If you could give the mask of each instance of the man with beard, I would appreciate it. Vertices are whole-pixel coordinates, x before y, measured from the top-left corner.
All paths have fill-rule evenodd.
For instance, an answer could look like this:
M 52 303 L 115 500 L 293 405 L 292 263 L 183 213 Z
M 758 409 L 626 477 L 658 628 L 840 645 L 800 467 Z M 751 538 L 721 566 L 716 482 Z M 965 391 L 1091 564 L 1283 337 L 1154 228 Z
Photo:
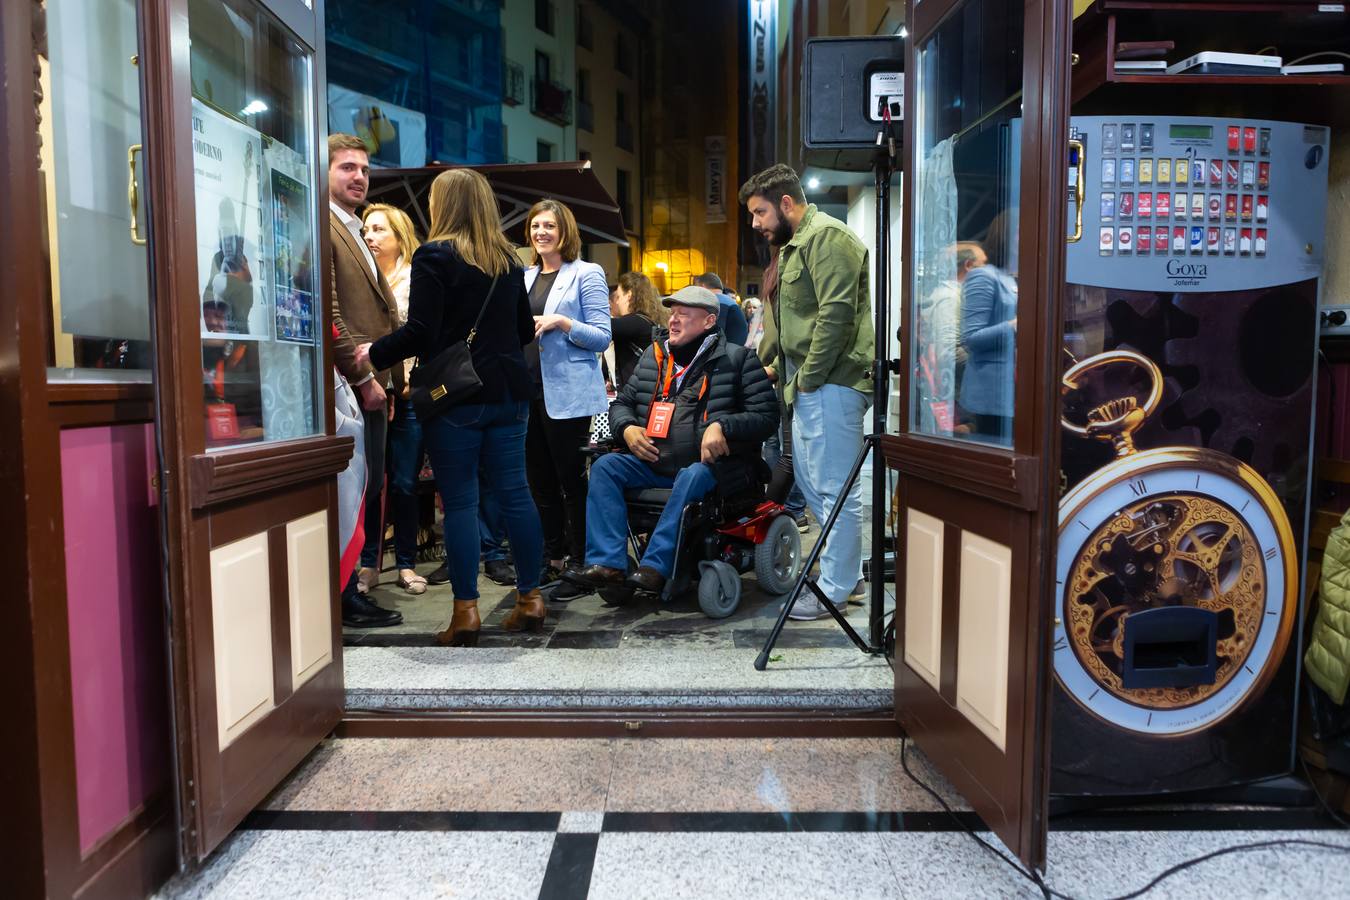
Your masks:
M 797 173 L 780 163 L 753 176 L 742 187 L 738 198 L 752 216 L 752 227 L 778 249 L 777 297 L 771 313 L 777 334 L 784 402 L 791 409 L 794 475 L 816 520 L 825 522 L 838 503 L 844 503 L 821 557 L 820 589 L 840 611 L 861 579 L 862 491 L 859 482 L 845 496 L 842 490 L 863 443 L 863 421 L 870 399 L 874 336 L 870 305 L 867 247 L 843 223 L 807 203 Z M 794 620 L 816 619 L 829 614 L 815 596 L 799 599 L 790 615 Z
M 691 284 L 662 301 L 671 310 L 667 336 L 649 346 L 610 408 L 610 425 L 615 437 L 621 437 L 629 452 L 607 454 L 591 465 L 586 518 L 586 569 L 563 578 L 592 589 L 626 583 L 642 593 L 659 594 L 673 571 L 680 518 L 685 507 L 712 492 L 721 476 L 732 476 L 738 467 L 756 468 L 762 443 L 778 426 L 777 403 L 765 370 L 753 350 L 729 342 L 717 325 L 719 301 L 708 289 Z M 626 578 L 627 511 L 624 500 L 625 489 L 670 488 L 672 492 L 635 573 Z

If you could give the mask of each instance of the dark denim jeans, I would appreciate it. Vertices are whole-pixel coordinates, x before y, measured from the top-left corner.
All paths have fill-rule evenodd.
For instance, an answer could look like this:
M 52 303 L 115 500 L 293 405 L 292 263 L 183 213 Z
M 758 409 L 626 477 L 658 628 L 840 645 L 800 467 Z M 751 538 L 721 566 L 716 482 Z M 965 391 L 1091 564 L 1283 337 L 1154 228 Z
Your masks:
M 591 466 L 587 504 L 587 565 L 599 565 L 623 571 L 627 570 L 627 512 L 624 496 L 625 489 L 670 488 L 672 493 L 652 533 L 640 564 L 651 568 L 668 578 L 672 575 L 680 518 L 685 507 L 710 493 L 717 485 L 711 467 L 697 462 L 680 470 L 675 478 L 657 474 L 644 462 L 629 454 L 609 453 L 599 458 Z
M 500 509 L 514 554 L 518 560 L 540 559 L 543 551 L 541 523 L 525 476 L 525 438 L 529 412 L 529 403 L 506 403 L 460 405 L 422 424 L 427 449 L 443 503 L 447 566 L 455 599 L 478 599 L 479 537 L 478 520 L 480 471 Z M 538 587 L 540 572 L 535 566 L 517 566 L 517 587 L 522 593 Z
M 506 527 L 500 508 L 480 471 L 478 522 L 480 541 L 480 554 L 483 562 L 506 560 L 508 556 Z
M 389 483 L 389 516 L 394 532 L 395 561 L 398 568 L 414 568 L 416 561 L 418 521 L 417 485 L 423 459 L 423 439 L 422 428 L 411 402 L 399 397 L 396 401 L 395 417 L 390 426 L 388 461 Z

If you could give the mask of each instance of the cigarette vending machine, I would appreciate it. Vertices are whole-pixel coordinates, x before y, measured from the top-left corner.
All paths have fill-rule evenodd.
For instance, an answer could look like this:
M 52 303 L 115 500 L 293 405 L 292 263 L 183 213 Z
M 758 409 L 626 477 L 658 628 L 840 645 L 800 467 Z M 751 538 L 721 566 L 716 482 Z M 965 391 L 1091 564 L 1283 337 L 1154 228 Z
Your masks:
M 1311 463 L 1318 297 L 1324 247 L 1329 131 L 1324 127 L 1273 121 L 1122 115 L 1073 118 L 1063 391 L 1061 494 L 1057 555 L 1051 792 L 1062 795 L 1139 795 L 1220 787 L 1288 773 L 1293 764 L 1304 551 Z

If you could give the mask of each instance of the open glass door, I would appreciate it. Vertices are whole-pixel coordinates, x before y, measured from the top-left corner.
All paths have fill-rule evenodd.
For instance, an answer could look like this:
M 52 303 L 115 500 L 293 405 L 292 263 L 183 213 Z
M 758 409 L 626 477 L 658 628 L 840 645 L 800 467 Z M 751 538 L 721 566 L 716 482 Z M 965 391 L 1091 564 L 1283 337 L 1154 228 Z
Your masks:
M 1066 206 L 1064 166 L 1048 163 L 1066 155 L 1069 17 L 1067 0 L 924 0 L 911 3 L 905 147 L 907 152 L 901 434 L 886 443 L 887 462 L 901 471 L 898 505 L 902 550 L 897 572 L 898 626 L 895 705 L 900 723 L 991 828 L 1029 867 L 1045 865 L 1052 570 L 1058 482 L 1058 355 Z
M 164 468 L 174 688 L 184 857 L 197 860 L 209 853 L 339 720 L 343 705 L 339 617 L 336 612 L 337 522 L 335 475 L 351 456 L 352 440 L 334 437 L 331 364 L 324 336 L 321 210 L 324 197 L 319 91 L 321 16 L 295 0 L 171 0 L 151 12 L 149 51 L 160 77 L 148 88 L 153 118 L 147 156 L 159 198 L 153 271 L 159 287 L 155 321 L 159 439 Z

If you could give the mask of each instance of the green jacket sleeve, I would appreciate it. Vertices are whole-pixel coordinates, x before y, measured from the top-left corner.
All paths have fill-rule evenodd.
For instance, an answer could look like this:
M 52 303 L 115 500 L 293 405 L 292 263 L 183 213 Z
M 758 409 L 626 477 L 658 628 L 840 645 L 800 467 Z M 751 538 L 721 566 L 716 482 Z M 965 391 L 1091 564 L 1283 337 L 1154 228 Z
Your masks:
M 762 321 L 763 329 L 761 339 L 756 352 L 759 358 L 764 366 L 778 368 L 779 344 L 777 327 L 773 308 L 766 301 L 762 313 Z
M 803 260 L 812 282 L 818 305 L 809 350 L 794 380 L 796 390 L 810 392 L 822 387 L 842 356 L 851 350 L 858 314 L 858 284 L 866 258 L 855 241 L 846 233 L 832 229 L 824 229 L 802 248 Z

